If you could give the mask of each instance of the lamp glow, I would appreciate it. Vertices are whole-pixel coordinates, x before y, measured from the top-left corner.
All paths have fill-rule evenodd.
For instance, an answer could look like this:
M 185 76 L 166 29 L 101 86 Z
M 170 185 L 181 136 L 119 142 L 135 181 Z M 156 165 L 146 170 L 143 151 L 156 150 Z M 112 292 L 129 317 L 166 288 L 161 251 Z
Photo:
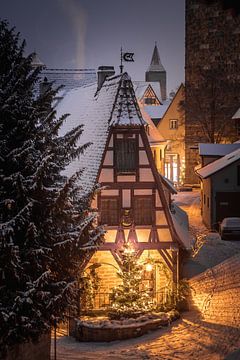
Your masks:
M 151 272 L 153 269 L 153 267 L 151 263 L 147 263 L 146 266 L 146 270 L 147 272 Z

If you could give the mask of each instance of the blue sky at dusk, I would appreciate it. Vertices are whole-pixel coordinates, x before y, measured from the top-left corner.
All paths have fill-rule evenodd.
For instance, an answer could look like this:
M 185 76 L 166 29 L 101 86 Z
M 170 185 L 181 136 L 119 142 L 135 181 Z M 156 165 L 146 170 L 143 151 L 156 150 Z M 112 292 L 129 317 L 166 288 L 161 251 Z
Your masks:
M 0 2 L 0 8 L 1 18 L 9 21 L 11 26 L 16 26 L 17 29 L 27 41 L 27 51 L 37 51 L 41 60 L 50 68 L 96 68 L 101 65 L 114 65 L 116 70 L 119 71 L 120 55 L 120 47 L 135 53 L 135 62 L 126 64 L 125 68 L 134 80 L 144 80 L 144 74 L 150 62 L 155 41 L 157 42 L 162 62 L 167 72 L 168 92 L 177 87 L 184 79 L 184 0 L 118 0 L 43 0 L 39 1 L 33 0 L 9 0 Z

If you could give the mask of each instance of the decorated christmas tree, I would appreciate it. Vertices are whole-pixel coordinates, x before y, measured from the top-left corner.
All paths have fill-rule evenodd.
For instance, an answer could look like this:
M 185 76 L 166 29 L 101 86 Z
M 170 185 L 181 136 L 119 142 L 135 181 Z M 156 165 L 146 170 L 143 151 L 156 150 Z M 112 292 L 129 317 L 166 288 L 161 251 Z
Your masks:
M 134 249 L 129 244 L 125 244 L 123 251 L 121 253 L 121 268 L 118 273 L 119 278 L 122 280 L 122 284 L 114 288 L 113 289 L 110 295 L 110 299 L 112 304 L 111 309 L 109 313 L 109 317 L 113 319 L 125 318 L 132 317 L 136 317 L 151 311 L 154 307 L 152 299 L 149 293 L 145 290 L 141 290 L 141 285 L 142 277 L 144 269 L 144 265 L 140 263 L 136 256 Z

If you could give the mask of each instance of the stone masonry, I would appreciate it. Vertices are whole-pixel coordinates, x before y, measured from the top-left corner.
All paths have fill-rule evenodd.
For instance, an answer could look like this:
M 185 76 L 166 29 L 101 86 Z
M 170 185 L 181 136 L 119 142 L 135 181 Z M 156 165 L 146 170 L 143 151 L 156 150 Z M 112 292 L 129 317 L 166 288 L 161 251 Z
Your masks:
M 234 141 L 235 131 L 232 117 L 240 105 L 240 32 L 240 17 L 233 5 L 227 6 L 230 2 L 218 0 L 209 1 L 199 0 L 186 0 L 186 41 L 185 64 L 186 100 L 185 106 L 186 114 L 186 133 L 185 137 L 186 147 L 186 183 L 196 183 L 197 179 L 193 170 L 198 161 L 197 153 L 198 155 L 197 144 L 200 142 L 211 142 L 208 137 L 213 138 L 216 132 L 224 128 L 222 140 L 215 137 L 214 142 L 229 141 Z M 208 126 L 209 136 L 203 131 Z
M 225 326 L 229 326 L 238 329 L 240 335 L 240 298 L 239 294 L 240 290 L 240 254 L 238 254 L 191 279 L 190 284 L 192 291 L 191 307 L 200 311 L 202 317 L 205 321 Z

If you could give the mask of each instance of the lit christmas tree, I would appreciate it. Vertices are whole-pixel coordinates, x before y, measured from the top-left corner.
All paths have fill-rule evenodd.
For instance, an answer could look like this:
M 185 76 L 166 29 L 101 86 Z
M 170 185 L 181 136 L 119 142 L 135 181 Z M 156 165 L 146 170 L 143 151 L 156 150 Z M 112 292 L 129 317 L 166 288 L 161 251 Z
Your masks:
M 147 291 L 142 291 L 140 290 L 143 272 L 144 270 L 144 265 L 139 263 L 139 262 L 136 258 L 134 249 L 132 249 L 130 245 L 126 244 L 122 253 L 122 266 L 118 274 L 119 278 L 122 280 L 122 284 L 114 288 L 113 289 L 110 295 L 110 299 L 112 303 L 112 306 L 108 316 L 113 319 L 136 317 L 151 311 L 154 309 L 153 301 L 150 295 Z

